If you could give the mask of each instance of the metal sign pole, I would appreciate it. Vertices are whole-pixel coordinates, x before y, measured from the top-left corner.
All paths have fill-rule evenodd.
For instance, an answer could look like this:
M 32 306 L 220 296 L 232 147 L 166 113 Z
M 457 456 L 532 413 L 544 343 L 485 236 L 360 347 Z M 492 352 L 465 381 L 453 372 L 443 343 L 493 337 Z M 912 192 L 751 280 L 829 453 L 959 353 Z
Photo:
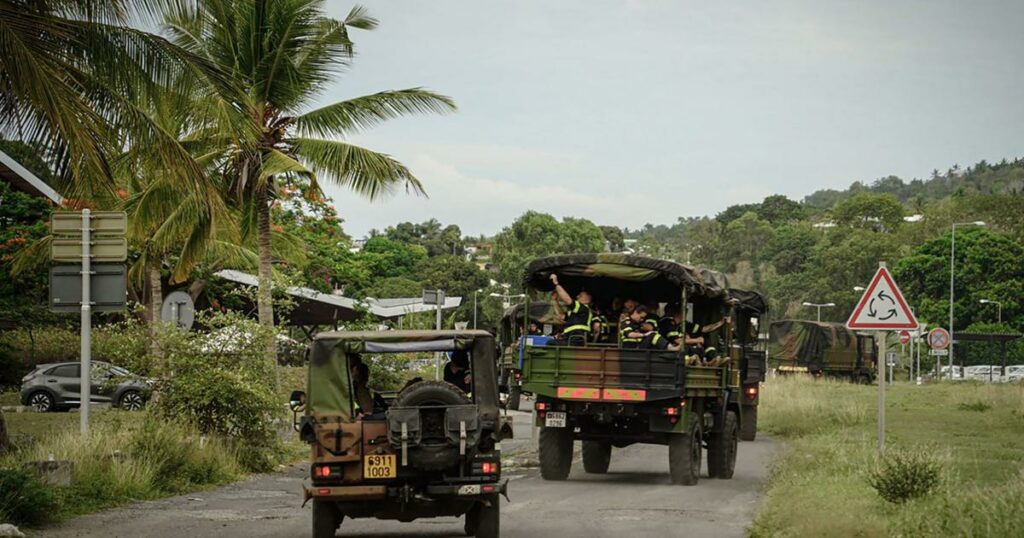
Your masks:
M 886 383 L 885 374 L 885 370 L 882 370 L 878 383 L 878 450 L 880 456 L 884 455 L 885 437 L 885 387 Z M 885 368 L 888 368 L 886 333 L 885 331 L 878 331 L 875 336 L 879 343 L 879 355 Z
M 436 313 L 436 328 L 439 332 L 442 328 L 442 305 L 443 301 L 441 292 L 438 290 L 438 297 Z M 435 380 L 441 380 L 441 371 L 442 353 L 437 353 L 435 356 Z
M 89 433 L 89 416 L 91 397 L 91 299 L 90 278 L 91 274 L 90 243 L 91 226 L 89 209 L 83 209 L 82 214 L 82 268 L 81 339 L 80 404 L 80 434 L 85 438 Z

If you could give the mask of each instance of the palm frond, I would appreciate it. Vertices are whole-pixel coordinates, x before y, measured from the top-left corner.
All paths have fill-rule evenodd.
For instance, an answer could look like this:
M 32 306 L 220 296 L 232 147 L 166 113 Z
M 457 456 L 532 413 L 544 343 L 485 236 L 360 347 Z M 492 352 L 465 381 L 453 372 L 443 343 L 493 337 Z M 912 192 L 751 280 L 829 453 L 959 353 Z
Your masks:
M 337 184 L 373 200 L 392 193 L 400 186 L 417 194 L 426 194 L 421 184 L 406 166 L 388 155 L 343 142 L 337 141 L 306 138 L 290 139 L 295 155 L 320 177 L 325 177 Z
M 303 136 L 319 136 L 323 137 L 340 136 L 368 128 L 388 120 L 407 115 L 432 113 L 441 114 L 457 111 L 455 103 L 451 98 L 419 87 L 401 90 L 380 92 L 343 101 L 310 111 L 295 118 L 295 126 Z

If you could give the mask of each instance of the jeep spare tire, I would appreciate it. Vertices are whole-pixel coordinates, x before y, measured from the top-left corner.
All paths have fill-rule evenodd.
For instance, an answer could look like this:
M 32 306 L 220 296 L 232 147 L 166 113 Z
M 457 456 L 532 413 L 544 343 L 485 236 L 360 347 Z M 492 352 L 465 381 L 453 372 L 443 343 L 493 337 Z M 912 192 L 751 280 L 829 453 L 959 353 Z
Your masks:
M 453 446 L 448 442 L 445 421 L 445 406 L 471 405 L 472 402 L 468 395 L 452 384 L 442 381 L 422 381 L 408 387 L 400 393 L 394 403 L 393 407 L 411 408 L 420 407 L 421 441 L 418 446 L 410 448 L 408 456 L 410 467 L 425 470 L 443 470 L 459 464 L 459 446 Z

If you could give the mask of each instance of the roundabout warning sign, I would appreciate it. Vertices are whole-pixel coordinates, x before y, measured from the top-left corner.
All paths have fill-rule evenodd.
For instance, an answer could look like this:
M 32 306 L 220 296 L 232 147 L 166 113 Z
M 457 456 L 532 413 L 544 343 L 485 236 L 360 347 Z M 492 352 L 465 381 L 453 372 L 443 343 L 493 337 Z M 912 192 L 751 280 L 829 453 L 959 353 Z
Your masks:
M 915 329 L 919 326 L 916 318 L 911 311 L 898 287 L 886 267 L 880 267 L 865 292 L 847 323 L 847 327 L 851 329 L 870 330 L 886 330 Z

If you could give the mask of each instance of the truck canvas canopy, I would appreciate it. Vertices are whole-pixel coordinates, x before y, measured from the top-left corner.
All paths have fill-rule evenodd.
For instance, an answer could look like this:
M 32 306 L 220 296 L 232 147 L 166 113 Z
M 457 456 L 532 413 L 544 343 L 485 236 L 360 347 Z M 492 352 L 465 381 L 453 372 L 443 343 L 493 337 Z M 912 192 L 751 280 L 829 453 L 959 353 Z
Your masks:
M 327 332 L 318 334 L 312 345 L 309 363 L 307 405 L 312 414 L 324 416 L 339 416 L 344 420 L 352 420 L 353 399 L 348 359 L 350 355 L 392 353 L 448 352 L 464 350 L 471 353 L 471 369 L 475 376 L 486 373 L 494 378 L 495 360 L 494 337 L 485 331 L 470 330 L 460 331 L 400 331 Z M 474 383 L 474 397 L 483 412 L 497 416 L 497 396 L 496 387 Z
M 535 260 L 526 267 L 524 283 L 527 288 L 543 292 L 553 291 L 553 286 L 549 279 L 551 274 L 557 274 L 564 286 L 574 294 L 583 288 L 596 296 L 608 297 L 631 297 L 643 301 L 675 301 L 684 290 L 688 295 L 715 298 L 727 296 L 728 282 L 723 274 L 711 271 L 703 271 L 679 263 L 640 256 L 608 253 L 591 253 L 554 256 Z

